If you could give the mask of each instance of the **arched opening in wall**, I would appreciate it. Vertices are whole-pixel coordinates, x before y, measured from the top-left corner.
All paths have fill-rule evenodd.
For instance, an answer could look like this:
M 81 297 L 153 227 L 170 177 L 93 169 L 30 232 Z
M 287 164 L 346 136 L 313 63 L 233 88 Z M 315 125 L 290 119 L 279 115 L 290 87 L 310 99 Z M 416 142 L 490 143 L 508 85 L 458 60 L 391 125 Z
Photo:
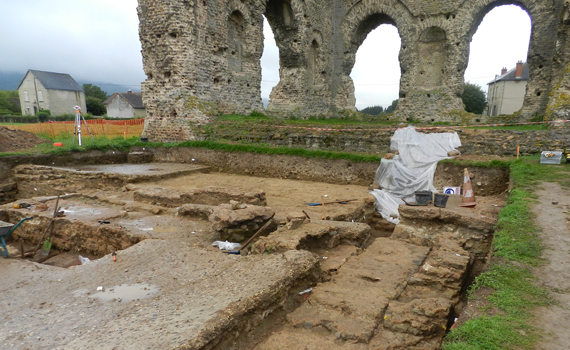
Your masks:
M 384 15 L 378 15 L 370 18 L 364 22 L 359 30 L 363 40 L 357 51 L 354 65 L 350 75 L 354 83 L 356 102 L 356 108 L 360 111 L 374 115 L 387 110 L 391 112 L 396 106 L 399 92 L 400 72 L 400 66 L 398 57 L 401 43 L 397 28 L 392 23 L 391 19 Z
M 236 72 L 242 72 L 243 45 L 245 37 L 245 20 L 241 12 L 236 10 L 229 16 L 228 21 L 228 65 L 231 71 Z
M 309 82 L 310 86 L 315 84 L 315 79 L 318 73 L 317 72 L 318 62 L 317 62 L 319 54 L 320 49 L 317 40 L 313 40 L 310 47 L 309 52 L 308 66 L 309 72 Z
M 276 44 L 273 32 L 265 16 L 263 16 L 263 24 L 264 44 L 263 53 L 261 59 L 262 80 L 261 83 L 261 95 L 264 108 L 267 108 L 269 101 L 269 97 L 272 90 L 279 82 L 279 50 Z
M 467 68 L 464 75 L 464 82 L 478 86 L 487 96 L 487 107 L 482 114 L 490 116 L 505 114 L 511 114 L 517 111 L 522 107 L 524 98 L 526 85 L 529 75 L 527 60 L 531 29 L 531 20 L 529 14 L 523 9 L 517 5 L 504 5 L 500 6 L 490 6 L 485 13 L 481 14 L 479 21 L 473 29 L 474 33 L 470 46 L 470 54 Z

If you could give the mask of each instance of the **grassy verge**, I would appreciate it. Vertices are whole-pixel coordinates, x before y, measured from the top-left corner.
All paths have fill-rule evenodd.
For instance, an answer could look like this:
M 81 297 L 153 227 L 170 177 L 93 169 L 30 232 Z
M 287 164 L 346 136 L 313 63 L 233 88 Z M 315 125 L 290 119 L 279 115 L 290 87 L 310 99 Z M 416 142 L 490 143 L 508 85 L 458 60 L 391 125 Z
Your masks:
M 247 152 L 260 154 L 277 155 L 300 156 L 310 158 L 335 159 L 344 159 L 353 162 L 380 162 L 381 156 L 371 155 L 362 155 L 344 152 L 335 152 L 283 147 L 271 147 L 260 145 L 237 144 L 228 142 L 202 141 L 187 141 L 178 143 L 140 142 L 139 138 L 134 137 L 125 139 L 120 137 L 110 139 L 106 137 L 97 137 L 93 140 L 89 137 L 83 137 L 81 148 L 78 144 L 76 139 L 74 142 L 73 135 L 64 135 L 53 138 L 43 135 L 38 135 L 53 142 L 40 145 L 37 148 L 23 152 L 7 153 L 1 153 L 0 156 L 5 156 L 21 154 L 38 153 L 53 154 L 57 155 L 69 152 L 80 152 L 90 150 L 98 150 L 103 151 L 112 150 L 127 151 L 132 147 L 136 146 L 145 147 L 159 147 L 172 148 L 179 147 L 202 148 L 230 152 Z M 55 147 L 52 143 L 63 143 L 62 147 Z
M 532 267 L 540 265 L 543 247 L 537 234 L 538 230 L 533 221 L 533 215 L 530 208 L 536 197 L 532 192 L 535 186 L 541 181 L 556 181 L 565 186 L 570 185 L 568 178 L 570 168 L 566 166 L 550 166 L 540 165 L 537 157 L 515 161 L 510 164 L 511 176 L 515 186 L 510 192 L 507 204 L 500 213 L 493 245 L 494 257 L 487 271 L 479 276 L 469 292 L 471 298 L 476 298 L 477 291 L 482 288 L 490 288 L 493 292 L 487 297 L 488 307 L 482 312 L 483 316 L 472 319 L 449 333 L 443 346 L 443 350 L 474 349 L 532 349 L 540 337 L 538 331 L 531 326 L 532 312 L 537 306 L 546 305 L 550 302 L 546 290 L 535 285 L 535 278 L 531 271 Z

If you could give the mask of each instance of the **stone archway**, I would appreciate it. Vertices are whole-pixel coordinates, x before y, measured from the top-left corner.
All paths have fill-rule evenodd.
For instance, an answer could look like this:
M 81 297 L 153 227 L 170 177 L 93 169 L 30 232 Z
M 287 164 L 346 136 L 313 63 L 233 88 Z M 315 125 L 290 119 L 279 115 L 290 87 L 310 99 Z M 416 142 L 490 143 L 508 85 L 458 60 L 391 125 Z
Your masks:
M 467 2 L 462 10 L 467 19 L 465 30 L 467 30 L 469 42 L 485 16 L 494 8 L 504 5 L 515 5 L 527 12 L 531 20 L 532 27 L 527 60 L 529 71 L 529 80 L 527 84 L 525 97 L 521 111 L 522 115 L 530 116 L 544 113 L 548 99 L 548 93 L 552 86 L 551 82 L 553 77 L 552 62 L 556 47 L 556 36 L 559 10 L 551 4 L 530 0 L 511 1 L 499 0 L 479 0 L 471 3 Z M 465 60 L 465 69 L 468 64 Z
M 349 76 L 354 66 L 356 57 L 356 53 L 370 32 L 379 26 L 384 24 L 388 24 L 392 25 L 396 28 L 401 39 L 401 44 L 399 56 L 401 58 L 406 48 L 406 38 L 398 26 L 398 23 L 405 23 L 412 20 L 411 15 L 406 6 L 401 2 L 396 0 L 384 2 L 373 0 L 364 0 L 357 3 L 348 10 L 342 22 L 340 32 L 343 33 L 344 48 L 342 54 L 343 59 L 341 65 L 334 68 L 334 73 L 332 79 L 334 102 L 338 109 L 347 109 L 354 110 L 355 101 L 354 92 L 354 85 L 352 80 Z M 404 74 L 408 67 L 408 62 L 400 59 L 401 77 L 401 83 L 405 80 Z
M 370 30 L 382 23 L 392 23 L 398 30 L 401 41 L 399 56 L 401 74 L 396 117 L 438 121 L 449 120 L 463 111 L 461 98 L 471 36 L 486 13 L 496 6 L 507 4 L 519 5 L 529 13 L 533 23 L 528 59 L 531 74 L 521 115 L 524 119 L 544 112 L 551 96 L 558 94 L 565 98 L 569 78 L 563 78 L 568 64 L 568 18 L 564 19 L 563 1 L 515 0 L 478 0 L 457 2 L 408 0 L 358 0 L 351 2 L 340 0 L 269 0 L 262 2 L 235 0 L 167 1 L 139 0 L 140 35 L 144 68 L 148 78 L 143 85 L 143 101 L 147 110 L 145 133 L 149 140 L 178 141 L 194 137 L 191 122 L 206 122 L 220 112 L 246 114 L 263 109 L 260 90 L 261 75 L 260 58 L 263 50 L 262 13 L 266 16 L 273 30 L 280 53 L 280 82 L 272 91 L 268 113 L 278 117 L 322 115 L 335 116 L 346 110 L 354 111 L 354 85 L 349 75 L 354 64 L 356 51 Z M 557 109 L 555 103 L 548 108 Z

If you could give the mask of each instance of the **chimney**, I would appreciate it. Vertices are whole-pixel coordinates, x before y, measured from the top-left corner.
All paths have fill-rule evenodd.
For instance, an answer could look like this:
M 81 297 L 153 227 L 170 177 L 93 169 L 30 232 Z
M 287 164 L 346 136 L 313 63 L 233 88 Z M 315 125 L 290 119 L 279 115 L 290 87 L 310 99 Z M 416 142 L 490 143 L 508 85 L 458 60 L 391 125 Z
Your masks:
M 522 61 L 518 61 L 516 65 L 515 74 L 515 79 L 521 79 L 522 75 L 523 65 Z
M 499 75 L 505 75 L 507 72 L 507 68 L 505 67 L 504 66 L 501 70 L 501 74 Z

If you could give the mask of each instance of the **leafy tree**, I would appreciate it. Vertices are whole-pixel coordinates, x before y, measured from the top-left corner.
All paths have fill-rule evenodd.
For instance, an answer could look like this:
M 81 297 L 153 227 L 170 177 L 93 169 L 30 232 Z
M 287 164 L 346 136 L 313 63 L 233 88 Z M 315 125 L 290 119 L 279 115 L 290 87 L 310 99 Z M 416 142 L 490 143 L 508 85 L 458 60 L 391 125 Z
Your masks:
M 90 96 L 86 98 L 86 102 L 87 112 L 97 116 L 101 116 L 105 114 L 106 114 L 106 108 L 102 100 Z
M 86 98 L 86 102 L 87 112 L 95 115 L 100 116 L 106 114 L 106 109 L 103 103 L 107 97 L 107 93 L 99 87 L 95 85 L 89 84 L 83 84 L 82 87 L 85 93 Z
M 461 97 L 463 102 L 465 106 L 465 111 L 476 114 L 482 114 L 486 107 L 487 103 L 485 93 L 479 85 L 473 84 L 468 82 L 464 86 L 464 91 Z
M 371 115 L 378 115 L 382 113 L 383 111 L 383 107 L 381 106 L 369 106 L 371 107 L 367 107 L 361 110 L 360 112 Z
M 99 87 L 95 85 L 89 84 L 83 84 L 82 87 L 85 93 L 86 98 L 89 97 L 97 98 L 103 102 L 107 97 L 107 93 L 104 91 Z
M 41 123 L 47 122 L 49 118 L 51 115 L 51 111 L 46 109 L 43 109 L 37 112 L 37 114 L 38 118 Z
M 5 90 L 0 92 L 0 114 L 20 114 L 21 112 L 20 104 L 19 99 L 19 95 L 17 90 Z
M 388 113 L 393 113 L 396 108 L 398 103 L 398 99 L 394 100 L 393 100 L 391 105 L 390 106 L 386 108 L 385 112 Z

